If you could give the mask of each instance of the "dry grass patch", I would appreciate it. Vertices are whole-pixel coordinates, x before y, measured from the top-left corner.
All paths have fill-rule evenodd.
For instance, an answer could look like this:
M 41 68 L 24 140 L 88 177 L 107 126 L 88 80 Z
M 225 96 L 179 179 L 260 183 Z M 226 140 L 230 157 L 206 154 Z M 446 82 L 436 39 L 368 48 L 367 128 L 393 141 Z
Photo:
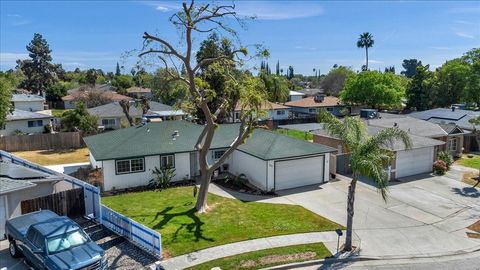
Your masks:
M 463 178 L 462 180 L 463 182 L 473 186 L 477 185 L 475 186 L 478 188 L 480 188 L 479 177 L 478 173 L 472 172 L 467 172 L 463 174 Z
M 89 161 L 89 153 L 88 148 L 79 148 L 77 149 L 55 150 L 48 150 L 26 151 L 14 152 L 13 154 L 17 156 L 32 162 L 42 165 L 52 165 L 74 163 L 81 163 Z

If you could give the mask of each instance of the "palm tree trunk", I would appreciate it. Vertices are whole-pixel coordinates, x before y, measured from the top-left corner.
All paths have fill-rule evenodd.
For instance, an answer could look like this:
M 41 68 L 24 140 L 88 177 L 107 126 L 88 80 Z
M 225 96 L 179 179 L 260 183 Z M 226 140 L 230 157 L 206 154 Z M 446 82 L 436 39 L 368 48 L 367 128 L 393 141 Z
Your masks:
M 368 47 L 366 47 L 366 70 L 368 70 L 368 61 L 369 63 L 368 58 Z
M 357 178 L 357 176 L 354 172 L 353 177 L 348 190 L 347 209 L 347 223 L 346 238 L 344 247 L 343 251 L 351 251 L 352 249 L 352 235 L 353 227 L 354 205 L 355 193 Z

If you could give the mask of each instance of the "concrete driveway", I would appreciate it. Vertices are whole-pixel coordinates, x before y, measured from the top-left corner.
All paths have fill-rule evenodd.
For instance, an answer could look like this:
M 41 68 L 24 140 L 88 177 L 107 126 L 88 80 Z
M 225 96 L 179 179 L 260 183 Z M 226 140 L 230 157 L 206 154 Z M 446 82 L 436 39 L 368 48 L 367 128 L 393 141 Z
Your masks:
M 480 249 L 480 239 L 467 238 L 466 227 L 480 220 L 480 192 L 456 180 L 445 177 L 422 175 L 409 179 L 402 179 L 402 183 L 393 183 L 389 188 L 389 200 L 385 203 L 373 185 L 362 182 L 357 185 L 355 206 L 354 227 L 354 234 L 359 238 L 362 256 L 391 258 L 410 257 L 438 256 Z M 283 197 L 312 211 L 341 224 L 346 225 L 346 201 L 349 178 L 333 182 L 317 187 L 307 187 L 279 192 Z

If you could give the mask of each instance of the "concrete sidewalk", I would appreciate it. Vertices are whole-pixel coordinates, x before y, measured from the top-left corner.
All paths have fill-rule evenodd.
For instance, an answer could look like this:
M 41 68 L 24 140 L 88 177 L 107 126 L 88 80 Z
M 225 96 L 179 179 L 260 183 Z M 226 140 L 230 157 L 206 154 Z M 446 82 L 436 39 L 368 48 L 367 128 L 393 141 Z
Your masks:
M 331 231 L 329 232 L 319 232 L 278 236 L 257 239 L 233 243 L 214 247 L 183 255 L 168 259 L 160 262 L 160 265 L 167 270 L 179 269 L 183 269 L 209 261 L 217 259 L 249 252 L 266 249 L 293 245 L 323 242 L 332 254 L 336 254 L 337 234 Z M 340 238 L 340 242 L 344 241 Z

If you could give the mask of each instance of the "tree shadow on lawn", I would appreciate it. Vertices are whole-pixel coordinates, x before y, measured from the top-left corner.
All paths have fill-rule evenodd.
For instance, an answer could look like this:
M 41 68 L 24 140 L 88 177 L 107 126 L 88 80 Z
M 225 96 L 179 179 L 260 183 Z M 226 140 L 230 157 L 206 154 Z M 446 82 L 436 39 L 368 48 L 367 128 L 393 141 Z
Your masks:
M 174 207 L 170 206 L 157 213 L 154 220 L 156 220 L 161 216 L 162 218 L 159 223 L 151 227 L 156 230 L 160 230 L 174 218 L 184 216 L 189 218 L 193 221 L 190 223 L 184 223 L 180 224 L 176 231 L 173 233 L 172 241 L 175 242 L 177 238 L 180 231 L 185 228 L 187 231 L 195 237 L 195 242 L 199 242 L 197 241 L 202 240 L 212 242 L 216 241 L 214 239 L 203 236 L 203 231 L 202 227 L 205 223 L 200 220 L 198 216 L 195 215 L 197 209 L 193 208 L 182 212 L 174 213 L 169 213 Z
M 474 187 L 465 187 L 461 188 L 452 188 L 452 191 L 457 194 L 462 196 L 474 198 L 480 198 L 480 194 L 479 190 Z

